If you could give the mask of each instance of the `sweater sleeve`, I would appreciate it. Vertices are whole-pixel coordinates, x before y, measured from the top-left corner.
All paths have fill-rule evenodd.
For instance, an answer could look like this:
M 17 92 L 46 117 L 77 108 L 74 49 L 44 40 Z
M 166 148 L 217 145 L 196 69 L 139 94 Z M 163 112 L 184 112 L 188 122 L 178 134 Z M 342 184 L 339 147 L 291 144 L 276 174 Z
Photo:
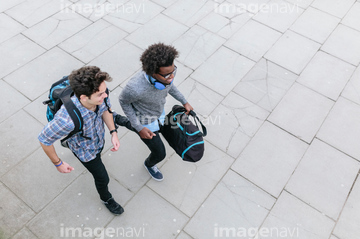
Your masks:
M 175 85 L 172 85 L 171 89 L 169 90 L 169 94 L 184 105 L 185 103 L 186 105 L 187 101 L 183 95 L 177 88 Z
M 137 101 L 137 96 L 138 96 L 137 92 L 133 90 L 127 85 L 122 91 L 120 95 L 119 96 L 119 102 L 125 114 L 128 118 L 130 122 L 132 127 L 136 129 L 138 132 L 142 130 L 144 128 L 137 117 L 134 109 L 131 104 L 136 101 Z

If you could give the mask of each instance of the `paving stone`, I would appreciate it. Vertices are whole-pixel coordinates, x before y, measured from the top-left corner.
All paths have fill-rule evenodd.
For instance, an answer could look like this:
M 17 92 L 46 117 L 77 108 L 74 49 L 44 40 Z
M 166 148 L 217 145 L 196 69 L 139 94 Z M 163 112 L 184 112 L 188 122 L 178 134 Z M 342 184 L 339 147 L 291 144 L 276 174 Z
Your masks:
M 321 49 L 333 55 L 334 56 L 344 60 L 356 66 L 360 64 L 360 32 L 340 24 L 334 31 L 330 36 Z
M 131 44 L 124 40 L 121 41 L 93 60 L 87 65 L 94 65 L 100 67 L 102 71 L 109 73 L 113 80 L 107 83 L 107 87 L 111 90 L 115 89 L 117 86 L 131 76 L 141 68 L 140 57 L 142 53 L 140 49 Z
M 20 33 L 26 29 L 25 27 L 14 20 L 8 16 L 2 13 L 0 15 L 0 30 L 1 28 L 0 37 L 0 43 L 5 41 L 11 38 Z
M 86 172 L 80 176 L 44 209 L 33 218 L 28 225 L 28 228 L 40 239 L 68 237 L 79 238 L 88 237 L 86 233 L 89 229 L 95 232 L 95 228 L 104 228 L 114 217 L 101 201 L 95 187 L 91 173 Z M 115 180 L 110 177 L 109 189 L 113 196 L 113 197 L 119 204 L 124 205 L 134 196 Z M 126 213 L 127 208 L 124 208 Z
M 277 106 L 269 117 L 268 120 L 272 122 L 300 139 L 310 143 L 317 132 L 333 106 L 334 102 L 327 98 L 301 85 L 296 83 L 287 93 Z
M 0 101 L 3 102 L 0 106 L 0 111 L 1 113 L 0 118 L 0 122 L 4 121 L 6 119 L 15 113 L 27 104 L 31 102 L 30 101 L 15 89 L 6 83 L 2 80 L 0 80 Z
M 297 81 L 298 82 L 328 97 L 333 100 L 337 100 L 354 71 L 355 67 L 341 60 L 321 51 L 319 51 L 310 62 L 301 74 Z
M 311 5 L 316 8 L 323 11 L 331 14 L 339 18 L 343 18 L 355 2 L 357 0 L 345 0 L 340 2 L 336 0 L 315 0 Z
M 28 27 L 31 27 L 36 24 L 44 20 L 72 4 L 69 0 L 61 0 L 60 2 L 57 0 L 50 0 L 46 1 L 40 0 L 36 0 L 34 1 L 24 1 L 20 2 L 15 6 L 6 11 L 6 15 L 7 14 L 19 22 Z
M 278 197 L 288 181 L 299 162 L 307 149 L 307 144 L 301 141 L 279 128 L 268 122 L 265 122 L 233 165 L 232 169 L 272 195 Z
M 248 230 L 259 227 L 269 212 L 275 201 L 275 199 L 251 183 L 232 171 L 229 171 L 211 194 L 192 218 L 185 228 L 186 232 L 193 237 L 201 239 L 222 237 L 237 238 L 237 235 L 232 234 L 232 231 L 236 233 L 241 229 Z M 250 234 L 249 236 L 245 238 L 250 238 Z
M 178 38 L 173 44 L 177 49 L 181 53 L 178 60 L 187 66 L 193 69 L 197 68 L 222 45 L 225 41 L 224 39 L 196 25 L 188 31 Z
M 0 12 L 3 12 L 21 3 L 27 1 L 25 0 L 3 0 L 1 3 L 0 8 Z
M 103 20 L 99 20 L 60 44 L 59 47 L 60 47 L 83 62 L 87 63 L 95 58 L 123 39 L 127 34 L 123 31 L 112 25 Z
M 203 121 L 207 125 L 208 134 L 206 137 L 207 140 L 228 154 L 235 158 L 238 157 L 241 152 L 263 123 L 267 117 L 269 113 L 253 103 L 231 92 L 224 100 L 212 113 L 208 118 Z
M 354 102 L 360 104 L 360 81 L 357 79 L 360 79 L 360 67 L 357 68 L 357 69 L 350 80 L 347 84 L 344 90 L 341 95 L 346 98 L 353 101 Z
M 42 102 L 47 100 L 48 98 L 49 92 L 46 92 L 35 100 L 25 106 L 23 109 L 25 111 L 30 115 L 37 120 L 44 126 L 48 123 L 48 121 L 46 115 L 47 106 L 42 103 Z M 49 88 L 50 90 L 50 85 Z
M 301 201 L 288 193 L 284 191 L 279 198 L 259 231 L 264 230 L 265 233 L 258 238 L 288 238 L 311 239 L 329 238 L 335 223 L 335 222 L 311 207 Z
M 63 11 L 64 12 L 77 12 L 77 13 L 94 22 L 105 16 L 111 12 L 116 11 L 116 6 L 105 0 L 77 0 L 73 4 Z
M 319 43 L 324 43 L 325 41 L 336 27 L 340 21 L 340 19 L 333 16 L 329 14 L 316 9 L 311 7 L 309 7 L 298 19 L 291 27 L 291 31 L 292 30 Z
M 175 238 L 177 239 L 191 239 L 193 238 L 189 236 L 189 235 L 182 231 L 179 235 L 179 236 Z
M 295 81 L 297 79 L 297 75 L 263 58 L 250 70 L 250 71 L 238 84 L 234 89 L 234 92 L 249 100 L 259 106 L 271 112 L 276 106 L 292 85 Z
M 69 174 L 62 174 L 58 172 L 42 149 L 40 148 L 13 168 L 1 178 L 4 184 L 5 184 L 20 198 L 36 212 L 39 212 L 74 180 L 80 173 L 84 171 L 84 168 L 81 164 L 75 157 L 70 150 L 62 147 L 58 141 L 55 145 L 57 155 L 64 161 L 76 169 Z M 41 194 L 41 198 L 38 193 L 34 193 L 34 190 L 39 190 L 39 187 L 46 189 Z M 29 167 L 29 165 L 37 165 L 37 167 Z M 35 142 L 39 143 L 36 139 Z
M 192 78 L 213 90 L 224 96 L 228 94 L 240 80 L 256 63 L 225 47 L 222 47 L 218 50 L 203 63 L 191 76 Z M 213 69 L 218 69 L 214 72 Z M 226 79 L 225 81 L 220 79 Z
M 360 150 L 357 144 L 357 141 L 360 140 L 360 125 L 358 119 L 360 116 L 360 106 L 342 97 L 340 97 L 335 104 L 322 126 L 317 135 L 317 137 L 329 144 L 333 146 L 337 149 L 359 160 L 360 160 Z
M 177 1 L 178 0 L 154 0 L 152 1 L 162 6 L 167 8 Z
M 305 67 L 321 46 L 319 44 L 310 40 L 291 31 L 287 31 L 275 44 L 267 53 L 264 57 L 283 67 L 299 75 Z
M 91 24 L 91 22 L 77 13 L 69 12 L 62 13 L 60 12 L 42 21 L 34 26 L 23 32 L 23 34 L 31 39 L 37 43 L 41 46 L 49 50 L 60 43 L 84 28 Z
M 347 14 L 342 21 L 343 24 L 353 28 L 359 31 L 360 31 L 360 3 L 358 2 L 356 2 Z
M 147 23 L 165 9 L 164 8 L 150 1 L 136 0 L 133 0 L 125 2 L 123 0 L 119 5 L 120 5 L 117 10 L 105 16 L 103 19 L 113 24 L 123 30 L 129 33 L 133 32 L 140 27 L 149 24 Z M 115 2 L 114 5 L 117 5 Z
M 77 69 L 83 66 L 83 63 L 79 61 L 73 57 L 69 55 L 59 48 L 55 47 L 39 57 L 29 63 L 25 66 L 19 69 L 3 79 L 7 82 L 30 99 L 33 100 L 46 92 L 48 92 L 52 84 L 60 79 L 64 76 L 70 74 L 72 70 Z M 31 86 L 37 86 L 35 87 L 29 87 Z
M 358 226 L 360 222 L 360 217 L 359 213 L 360 207 L 360 183 L 359 179 L 357 179 L 348 198 L 341 215 L 338 221 L 334 230 L 333 234 L 339 238 L 344 239 L 357 239 L 360 233 L 360 229 Z
M 187 100 L 192 106 L 197 115 L 208 116 L 219 104 L 224 98 L 224 97 L 213 91 L 201 84 L 191 78 L 186 79 L 180 86 L 177 86 L 178 90 L 183 93 L 183 94 Z M 166 114 L 171 110 L 173 105 L 177 104 L 178 106 L 182 104 L 172 97 L 167 97 L 167 103 L 165 109 Z
M 218 33 L 221 36 L 226 39 L 228 39 L 242 27 L 250 18 L 249 14 L 245 13 L 242 13 L 244 14 L 237 15 L 228 19 L 228 24 L 221 29 Z
M 125 136 L 120 139 L 120 147 L 118 151 L 114 153 L 104 155 L 103 160 L 105 165 L 108 169 L 109 173 L 119 182 L 123 185 L 130 191 L 135 193 L 139 191 L 146 183 L 150 179 L 150 175 L 146 170 L 144 166 L 144 161 L 148 156 L 150 152 L 146 145 L 142 142 L 139 136 L 135 133 L 129 131 Z M 171 157 L 174 152 L 167 143 L 166 140 L 163 139 L 167 155 L 163 161 L 156 165 L 160 168 L 167 159 Z M 165 180 L 168 175 L 164 175 Z
M 286 187 L 287 191 L 331 218 L 337 220 L 358 172 L 360 167 L 360 163 L 328 145 L 316 139 L 312 143 L 291 178 Z
M 213 10 L 214 10 L 215 3 L 212 1 L 200 0 L 202 1 L 181 0 L 183 1 L 177 1 L 163 12 L 164 14 L 173 19 L 177 22 L 181 23 L 189 27 L 191 27 L 194 25 Z
M 26 228 L 24 228 L 22 229 L 11 238 L 14 239 L 25 239 L 23 238 L 30 239 L 37 239 L 37 238 L 31 231 Z
M 2 57 L 0 59 L 0 77 L 2 78 L 24 65 L 45 52 L 43 48 L 34 43 L 27 38 L 21 35 L 17 35 L 6 41 L 0 44 L 0 53 Z
M 187 27 L 177 22 L 171 18 L 166 16 L 161 13 L 137 30 L 129 35 L 126 39 L 128 41 L 144 50 L 150 45 L 158 42 L 162 42 L 166 44 L 171 44 L 175 40 L 185 33 L 188 29 Z M 168 29 L 165 32 L 164 29 Z
M 220 8 L 222 6 L 223 8 L 228 9 L 229 9 L 229 12 L 237 13 L 241 13 L 248 12 L 246 13 L 250 16 L 253 16 L 264 8 L 265 6 L 270 0 L 243 0 L 240 2 L 237 0 L 226 0 L 228 1 L 223 3 L 225 3 L 225 7 L 224 4 L 220 4 Z M 230 6 L 226 4 L 228 2 L 232 4 Z
M 0 170 L 0 177 L 7 172 L 13 167 L 27 157 L 39 147 L 39 143 L 37 139 L 37 135 L 39 134 L 43 127 L 39 122 L 24 112 L 25 111 L 20 110 L 8 118 L 0 124 L 0 152 L 2 152 L 2 156 L 0 161 L 1 165 Z
M 193 215 L 214 188 L 220 179 L 222 178 L 233 162 L 233 159 L 209 143 L 205 142 L 205 153 L 202 159 L 196 163 L 191 163 L 183 161 L 177 154 L 174 154 L 164 165 L 161 170 L 164 175 L 167 175 L 163 182 L 159 183 L 151 179 L 147 184 L 149 187 L 161 196 L 188 216 L 192 217 Z
M 196 24 L 206 29 L 215 33 L 219 32 L 222 29 L 227 26 L 230 22 L 231 21 L 227 18 L 218 13 L 214 12 L 212 12 L 209 14 Z
M 156 238 L 175 238 L 181 231 L 181 230 L 185 225 L 188 220 L 188 218 L 173 206 L 151 190 L 144 186 L 130 201 L 126 206 L 124 215 L 114 218 L 106 228 L 120 228 L 132 228 L 135 235 L 135 230 L 138 234 L 137 238 L 145 238 L 149 239 Z M 109 239 L 113 237 L 105 237 Z
M 291 3 L 296 4 L 300 7 L 306 9 L 309 7 L 314 0 L 286 0 L 286 1 Z
M 272 0 L 266 4 L 266 7 L 263 7 L 259 12 L 259 13 L 254 16 L 253 19 L 262 23 L 266 25 L 283 33 L 290 27 L 303 12 L 304 10 L 297 5 L 298 4 L 294 4 L 281 0 Z
M 257 22 L 250 20 L 235 34 L 227 41 L 225 45 L 230 48 L 239 53 L 255 61 L 259 61 L 262 57 L 280 37 L 281 35 L 280 33 Z
M 3 238 L 8 238 L 22 228 L 31 218 L 35 216 L 35 213 L 11 191 L 5 186 L 0 182 L 0 201 L 2 205 L 0 208 L 0 236 L 6 236 Z

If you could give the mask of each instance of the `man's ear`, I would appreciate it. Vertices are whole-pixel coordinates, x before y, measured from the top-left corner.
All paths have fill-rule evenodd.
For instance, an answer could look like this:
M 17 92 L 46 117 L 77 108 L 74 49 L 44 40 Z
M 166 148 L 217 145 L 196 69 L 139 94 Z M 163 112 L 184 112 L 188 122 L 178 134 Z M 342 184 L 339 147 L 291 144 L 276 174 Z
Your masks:
M 86 95 L 80 95 L 80 98 L 79 96 L 80 101 L 85 102 L 89 99 L 88 98 Z

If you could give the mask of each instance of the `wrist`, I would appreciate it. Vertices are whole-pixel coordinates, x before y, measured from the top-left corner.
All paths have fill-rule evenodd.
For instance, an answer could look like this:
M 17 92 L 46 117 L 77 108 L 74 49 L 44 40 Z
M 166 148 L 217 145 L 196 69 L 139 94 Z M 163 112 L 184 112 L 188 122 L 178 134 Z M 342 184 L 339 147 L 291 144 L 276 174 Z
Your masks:
M 117 133 L 117 129 L 114 129 L 110 131 L 110 133 L 112 136 L 114 132 Z
M 56 164 L 53 165 L 56 167 L 58 167 L 62 165 L 63 164 L 63 160 L 62 162 L 60 158 L 60 163 Z

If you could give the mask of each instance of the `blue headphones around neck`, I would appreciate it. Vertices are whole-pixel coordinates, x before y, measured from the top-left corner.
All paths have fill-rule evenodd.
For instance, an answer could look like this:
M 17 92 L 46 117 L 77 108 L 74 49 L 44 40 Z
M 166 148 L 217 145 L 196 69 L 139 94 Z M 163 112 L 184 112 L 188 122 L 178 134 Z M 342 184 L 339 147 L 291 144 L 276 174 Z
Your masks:
M 151 76 L 147 75 L 148 77 L 149 82 L 153 85 L 154 85 L 155 88 L 159 90 L 163 90 L 165 89 L 167 85 L 157 80 Z M 173 81 L 171 81 L 169 85 L 171 85 Z

